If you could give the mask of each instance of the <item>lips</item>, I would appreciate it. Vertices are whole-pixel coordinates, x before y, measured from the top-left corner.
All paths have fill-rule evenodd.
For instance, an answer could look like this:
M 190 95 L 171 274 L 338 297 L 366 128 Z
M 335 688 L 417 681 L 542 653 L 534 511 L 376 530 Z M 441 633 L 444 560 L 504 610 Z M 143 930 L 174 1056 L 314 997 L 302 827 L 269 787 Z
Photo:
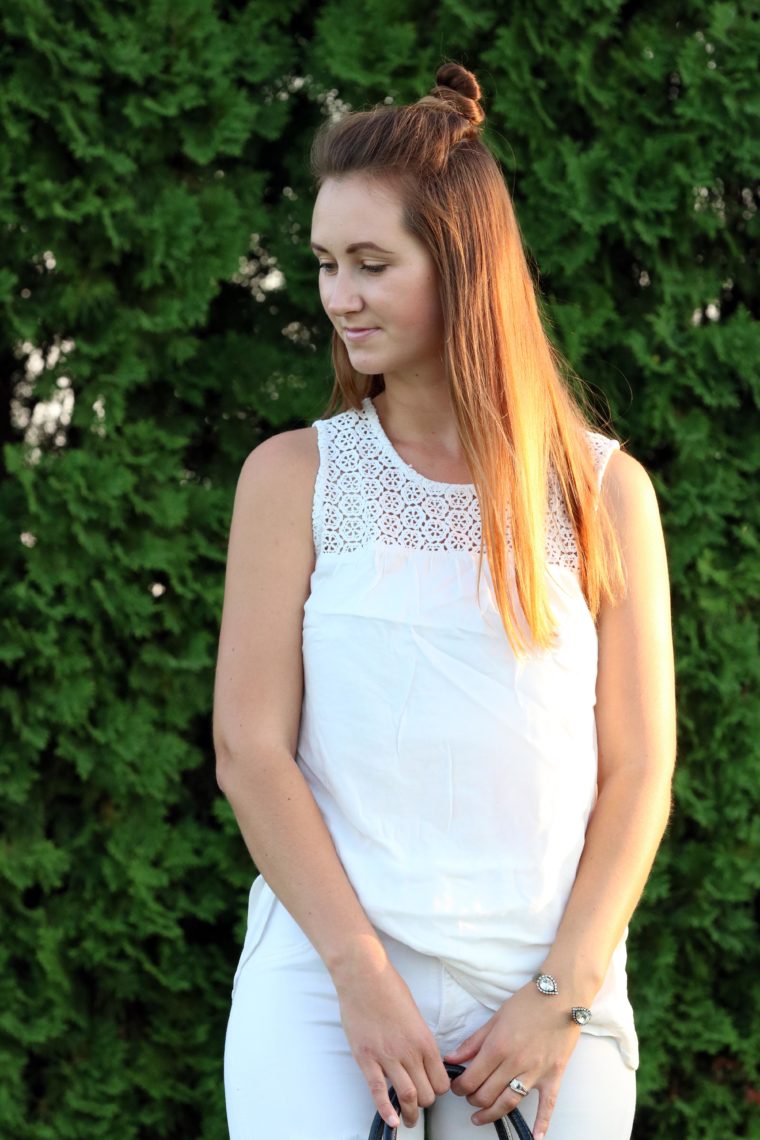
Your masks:
M 371 328 L 344 328 L 343 332 L 346 340 L 351 342 L 355 341 L 362 340 L 379 330 L 372 326 Z

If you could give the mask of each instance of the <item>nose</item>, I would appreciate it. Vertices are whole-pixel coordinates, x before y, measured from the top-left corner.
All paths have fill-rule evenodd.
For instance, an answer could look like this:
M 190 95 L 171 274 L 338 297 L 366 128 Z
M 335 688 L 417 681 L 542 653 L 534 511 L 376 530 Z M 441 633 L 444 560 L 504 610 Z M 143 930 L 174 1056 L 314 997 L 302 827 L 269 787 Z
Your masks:
M 356 287 L 356 283 L 348 272 L 338 270 L 328 278 L 323 279 L 323 299 L 326 312 L 332 317 L 338 317 L 350 312 L 360 312 L 363 306 L 363 301 Z

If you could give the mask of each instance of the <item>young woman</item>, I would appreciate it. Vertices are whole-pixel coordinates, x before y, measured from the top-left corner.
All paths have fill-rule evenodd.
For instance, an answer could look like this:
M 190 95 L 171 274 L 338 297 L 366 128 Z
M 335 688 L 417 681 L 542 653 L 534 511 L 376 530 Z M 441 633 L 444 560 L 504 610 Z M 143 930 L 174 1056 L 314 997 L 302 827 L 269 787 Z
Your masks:
M 666 557 L 655 492 L 643 467 L 593 424 L 563 377 L 562 361 L 547 340 L 511 203 L 497 164 L 481 139 L 480 93 L 474 76 L 453 63 L 440 69 L 432 93 L 413 105 L 353 113 L 319 131 L 312 154 L 317 186 L 311 244 L 319 264 L 320 297 L 332 325 L 336 385 L 328 414 L 309 428 L 281 433 L 255 448 L 242 467 L 233 510 L 217 675 L 214 726 L 219 779 L 259 873 L 251 891 L 247 934 L 235 978 L 225 1054 L 225 1085 L 231 1140 L 355 1140 L 366 1136 L 376 1107 L 390 1125 L 399 1121 L 386 1095 L 389 1082 L 400 1095 L 400 1133 L 437 1140 L 463 1140 L 518 1106 L 538 1140 L 619 1140 L 631 1135 L 638 1046 L 626 990 L 625 934 L 668 820 L 675 749 L 674 677 Z M 450 1083 L 442 1058 L 467 1068 Z

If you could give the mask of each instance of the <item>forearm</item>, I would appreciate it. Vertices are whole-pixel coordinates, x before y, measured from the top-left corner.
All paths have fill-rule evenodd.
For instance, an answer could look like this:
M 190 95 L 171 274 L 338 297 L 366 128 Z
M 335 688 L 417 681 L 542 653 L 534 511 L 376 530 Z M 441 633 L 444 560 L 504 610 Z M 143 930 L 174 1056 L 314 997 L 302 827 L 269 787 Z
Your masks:
M 232 808 L 251 857 L 273 891 L 303 929 L 335 979 L 361 961 L 363 967 L 382 969 L 387 960 L 385 949 L 361 905 L 343 867 L 313 795 L 293 757 L 262 748 L 253 763 L 250 756 L 236 755 L 230 748 L 217 748 L 219 783 Z
M 542 971 L 554 975 L 577 1005 L 590 1005 L 604 979 L 614 950 L 620 941 L 642 893 L 667 824 L 671 805 L 671 779 L 669 770 L 654 765 L 647 771 L 626 767 L 609 775 L 601 789 L 587 829 L 586 839 L 575 882 L 553 945 L 542 966 Z

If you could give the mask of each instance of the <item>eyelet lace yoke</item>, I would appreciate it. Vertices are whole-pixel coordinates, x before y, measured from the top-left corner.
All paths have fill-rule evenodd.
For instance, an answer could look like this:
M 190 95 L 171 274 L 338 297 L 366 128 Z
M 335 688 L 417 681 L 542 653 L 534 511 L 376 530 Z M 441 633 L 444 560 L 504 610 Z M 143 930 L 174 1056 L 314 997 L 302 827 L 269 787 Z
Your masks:
M 313 502 L 313 531 L 316 553 L 333 554 L 351 553 L 374 542 L 419 551 L 479 551 L 481 540 L 481 518 L 476 490 L 473 484 L 451 484 L 428 479 L 404 461 L 387 439 L 371 399 L 365 396 L 360 410 L 350 409 L 314 424 L 318 433 L 320 461 Z M 547 562 L 578 571 L 579 563 L 574 533 L 555 475 L 551 473 L 547 506 L 546 546 Z M 590 430 L 587 434 L 599 485 L 609 454 L 620 445 L 615 440 Z M 509 525 L 506 532 L 507 544 L 512 547 Z

